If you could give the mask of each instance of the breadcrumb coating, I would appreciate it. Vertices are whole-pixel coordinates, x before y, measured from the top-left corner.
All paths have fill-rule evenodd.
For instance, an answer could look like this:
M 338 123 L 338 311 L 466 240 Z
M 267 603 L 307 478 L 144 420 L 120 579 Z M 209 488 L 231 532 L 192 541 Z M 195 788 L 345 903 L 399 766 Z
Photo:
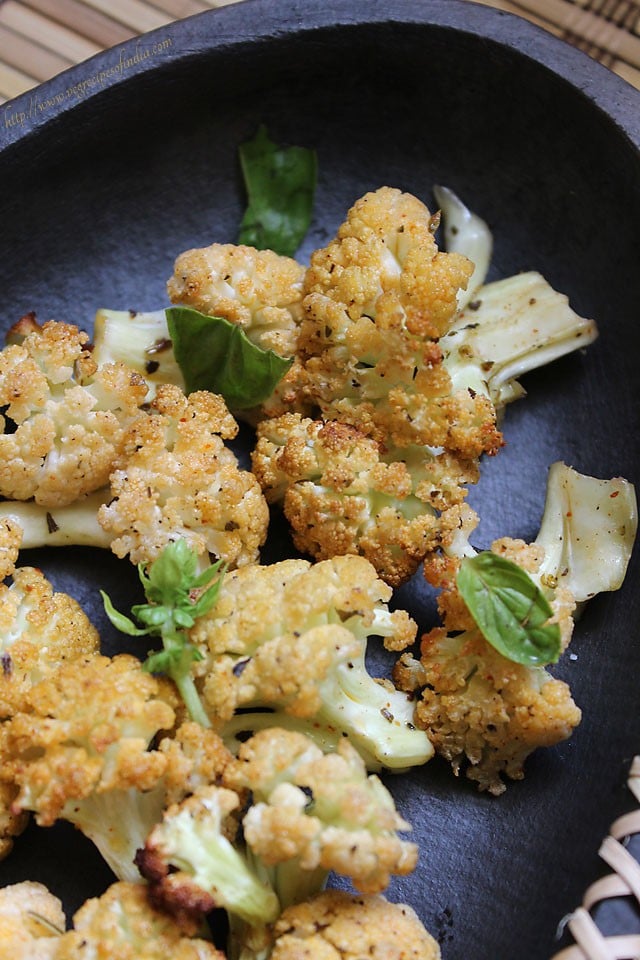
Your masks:
M 440 950 L 436 941 L 423 926 L 414 910 L 408 905 L 392 903 L 380 895 L 356 895 L 340 890 L 329 889 L 306 901 L 286 908 L 276 922 L 273 929 L 275 939 L 270 960 L 360 960 L 365 957 L 375 960 L 440 960 Z
M 175 385 L 161 385 L 153 402 L 150 414 L 143 413 L 132 423 L 123 440 L 122 453 L 111 476 L 111 501 L 100 508 L 97 519 L 112 538 L 111 550 L 119 557 L 129 556 L 132 563 L 147 563 L 155 559 L 169 542 L 182 538 L 204 559 L 208 555 L 233 567 L 255 562 L 266 536 L 269 517 L 267 505 L 253 473 L 240 469 L 234 453 L 223 442 L 236 436 L 238 426 L 220 396 L 200 390 L 187 397 Z
M 139 374 L 120 363 L 97 366 L 85 346 L 89 336 L 74 326 L 56 321 L 50 321 L 26 334 L 21 343 L 11 343 L 0 352 L 0 407 L 7 407 L 0 421 L 0 494 L 10 499 L 33 500 L 47 508 L 68 504 L 106 484 L 122 441 L 124 430 L 145 400 L 148 385 Z M 8 431 L 13 423 L 16 430 Z
M 250 847 L 267 867 L 295 859 L 303 871 L 332 870 L 350 878 L 357 889 L 367 893 L 380 892 L 388 886 L 392 874 L 405 875 L 413 871 L 417 861 L 417 846 L 399 838 L 396 832 L 409 830 L 410 826 L 397 812 L 391 795 L 376 775 L 368 775 L 360 755 L 346 739 L 341 740 L 335 752 L 325 753 L 301 733 L 274 728 L 257 733 L 241 747 L 237 762 L 227 769 L 225 779 L 234 789 L 249 789 L 254 800 L 243 819 L 243 834 Z
M 174 273 L 167 285 L 168 294 L 173 303 L 191 307 L 209 316 L 219 316 L 239 325 L 254 343 L 265 350 L 270 349 L 284 357 L 292 356 L 296 351 L 299 327 L 302 317 L 302 293 L 305 268 L 290 257 L 282 256 L 270 250 L 259 250 L 249 246 L 215 243 L 207 247 L 189 250 L 179 255 L 175 262 Z

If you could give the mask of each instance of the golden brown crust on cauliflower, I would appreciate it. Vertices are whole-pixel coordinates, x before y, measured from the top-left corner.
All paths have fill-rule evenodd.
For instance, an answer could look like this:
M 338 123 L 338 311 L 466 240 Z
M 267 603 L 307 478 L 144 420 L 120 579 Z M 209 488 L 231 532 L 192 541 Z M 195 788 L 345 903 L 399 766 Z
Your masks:
M 257 442 L 252 455 L 252 467 L 269 502 L 281 502 L 297 548 L 319 560 L 346 554 L 359 554 L 367 558 L 386 582 L 396 587 L 410 578 L 426 555 L 431 552 L 445 539 L 451 522 L 446 512 L 461 501 L 465 494 L 463 483 L 476 481 L 476 462 L 459 460 L 444 452 L 436 456 L 414 447 L 388 451 L 385 446 L 349 423 L 306 419 L 291 413 L 262 422 L 258 427 Z
M 303 559 L 291 559 L 267 566 L 249 566 L 227 574 L 222 583 L 215 608 L 197 622 L 189 637 L 203 653 L 203 660 L 193 666 L 196 675 L 202 678 L 206 707 L 219 722 L 227 721 L 239 707 L 259 702 L 282 707 L 294 716 L 313 716 L 319 705 L 319 684 L 339 659 L 357 657 L 364 640 L 347 629 L 346 622 L 353 616 L 356 633 L 372 627 L 376 616 L 383 616 L 385 643 L 391 649 L 402 649 L 411 643 L 415 635 L 415 625 L 404 611 L 388 612 L 386 605 L 391 595 L 391 589 L 378 578 L 372 565 L 362 557 L 337 557 L 314 565 Z
M 331 245 L 314 253 L 305 278 L 305 321 L 301 328 L 299 354 L 304 363 L 306 381 L 300 388 L 308 403 L 318 405 L 324 419 L 336 419 L 354 424 L 380 441 L 402 447 L 414 444 L 445 448 L 469 459 L 497 451 L 502 444 L 492 401 L 472 390 L 454 391 L 437 339 L 448 329 L 455 316 L 458 290 L 466 285 L 472 266 L 464 256 L 439 252 L 433 236 L 431 214 L 417 198 L 393 188 L 384 187 L 357 200 Z
M 0 860 L 5 859 L 13 849 L 15 837 L 19 836 L 27 827 L 29 819 L 29 812 L 15 812 L 14 808 L 18 793 L 18 787 L 13 783 L 0 781 Z M 0 933 L 0 943 L 4 942 Z M 0 764 L 3 760 L 0 752 Z
M 394 680 L 401 689 L 421 693 L 416 705 L 416 724 L 426 732 L 436 751 L 450 761 L 456 774 L 463 770 L 468 778 L 477 782 L 479 789 L 498 795 L 506 789 L 502 778 L 523 779 L 525 759 L 537 748 L 552 746 L 568 738 L 581 719 L 581 712 L 574 702 L 567 684 L 555 678 L 541 666 L 530 667 L 508 660 L 484 639 L 457 589 L 456 580 L 460 559 L 435 554 L 425 563 L 425 574 L 429 582 L 440 589 L 438 607 L 445 626 L 434 628 L 422 637 L 419 660 L 408 654 L 402 655 L 394 670 Z M 534 577 L 545 554 L 540 545 L 504 538 L 492 544 L 492 550 L 520 565 Z M 560 588 L 550 600 L 553 615 L 550 622 L 559 623 L 563 650 L 571 636 L 575 603 L 566 588 Z
M 151 905 L 145 884 L 119 882 L 112 885 L 102 896 L 86 901 L 73 917 L 73 930 L 66 933 L 60 940 L 54 960 L 141 960 L 199 960 L 225 960 L 224 956 L 211 942 L 188 935 L 171 917 Z
M 12 343 L 0 351 L 0 406 L 6 406 L 5 416 L 16 424 L 15 432 L 0 434 L 0 494 L 9 498 L 23 500 L 33 499 L 44 507 L 67 505 L 106 484 L 121 442 L 124 429 L 144 401 L 148 387 L 140 375 L 122 364 L 108 364 L 98 368 L 85 346 L 88 336 L 73 325 L 50 321 L 27 335 L 20 344 Z M 1 417 L 0 426 L 6 430 L 6 418 Z
M 268 523 L 268 508 L 256 479 L 249 471 L 241 470 L 233 452 L 223 443 L 236 435 L 238 427 L 220 396 L 200 390 L 187 397 L 174 385 L 162 385 L 158 390 L 150 415 L 142 414 L 133 422 L 124 439 L 122 454 L 111 477 L 112 501 L 100 508 L 98 517 L 101 525 L 112 537 L 112 550 L 120 557 L 129 556 L 133 563 L 150 562 L 156 558 L 168 542 L 183 538 L 203 558 L 208 554 L 233 566 L 255 562 L 266 535 Z
M 268 250 L 258 250 L 249 246 L 215 243 L 207 247 L 189 250 L 176 258 L 173 275 L 167 285 L 169 297 L 173 303 L 191 307 L 210 316 L 220 316 L 240 326 L 251 340 L 264 350 L 270 349 L 284 357 L 292 356 L 296 350 L 299 326 L 302 318 L 302 287 L 305 269 L 293 259 Z
M 440 960 L 440 951 L 438 944 L 422 925 L 413 909 L 407 905 L 392 903 L 379 895 L 358 896 L 339 890 L 327 890 L 311 899 L 285 909 L 273 927 L 275 940 L 270 960 L 359 960 L 365 956 L 374 960 Z
M 225 781 L 235 789 L 249 790 L 254 800 L 243 819 L 243 834 L 248 845 L 267 867 L 295 859 L 303 871 L 332 870 L 350 878 L 357 889 L 367 893 L 380 892 L 388 886 L 392 874 L 405 875 L 413 871 L 417 860 L 417 845 L 400 839 L 396 832 L 411 829 L 397 812 L 392 798 L 377 776 L 369 775 L 360 756 L 347 739 L 340 740 L 336 752 L 325 753 L 302 733 L 274 728 L 257 733 L 241 747 L 237 762 L 226 769 Z
M 3 957 L 10 957 L 14 960 L 52 960 L 56 955 L 58 936 L 56 931 L 62 934 L 65 928 L 66 920 L 60 900 L 56 897 L 40 882 L 24 881 L 0 888 L 0 946 Z
M 12 518 L 8 517 L 0 518 L 0 581 L 8 577 L 13 573 L 18 558 L 22 537 L 22 531 L 20 525 Z
M 148 749 L 150 743 L 159 731 L 172 729 L 175 719 L 175 694 L 171 685 L 144 672 L 138 660 L 124 653 L 111 658 L 96 654 L 65 663 L 26 694 L 23 709 L 0 727 L 0 750 L 7 758 L 0 772 L 0 779 L 18 784 L 20 792 L 14 806 L 15 811 L 34 810 L 38 824 L 48 826 L 64 814 L 66 804 L 98 792 L 135 788 L 143 791 L 152 788 L 167 769 L 167 755 L 161 751 Z
M 20 709 L 27 691 L 36 683 L 53 672 L 63 663 L 99 651 L 99 634 L 76 601 L 65 593 L 56 592 L 40 570 L 30 567 L 20 567 L 14 571 L 12 585 L 0 584 L 0 718 L 5 718 Z

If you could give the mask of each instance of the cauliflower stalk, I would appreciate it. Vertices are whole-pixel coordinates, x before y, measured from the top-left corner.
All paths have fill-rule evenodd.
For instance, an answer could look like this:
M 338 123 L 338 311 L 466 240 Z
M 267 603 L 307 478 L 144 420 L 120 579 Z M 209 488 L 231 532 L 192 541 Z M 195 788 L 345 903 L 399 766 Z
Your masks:
M 582 475 L 563 464 L 554 464 L 549 474 L 546 505 L 539 535 L 532 545 L 506 537 L 493 543 L 490 554 L 476 554 L 468 540 L 469 520 L 463 525 L 457 543 L 441 555 L 434 555 L 424 570 L 429 581 L 443 589 L 438 601 L 445 626 L 434 628 L 422 638 L 419 659 L 404 653 L 393 675 L 400 688 L 421 694 L 416 706 L 416 724 L 426 730 L 437 752 L 449 760 L 457 774 L 461 769 L 484 790 L 499 795 L 505 788 L 502 776 L 521 780 L 526 759 L 535 748 L 554 745 L 570 736 L 582 717 L 566 683 L 552 677 L 545 664 L 558 659 L 571 640 L 577 601 L 620 586 L 631 552 L 638 522 L 634 488 L 625 480 L 604 481 Z M 471 557 L 486 560 L 477 583 L 479 594 L 469 596 L 462 570 Z M 501 577 L 504 563 L 509 569 L 506 581 Z M 522 578 L 530 585 L 522 591 Z
M 391 589 L 377 577 L 374 568 L 363 557 L 347 556 L 312 564 L 304 560 L 288 560 L 267 566 L 247 567 L 225 574 L 214 609 L 196 621 L 189 638 L 203 656 L 191 666 L 213 726 L 222 732 L 240 709 L 266 708 L 299 720 L 303 730 L 313 725 L 321 736 L 347 735 L 371 769 L 388 768 L 398 770 L 426 762 L 433 753 L 427 737 L 413 726 L 413 703 L 388 682 L 377 683 L 367 672 L 364 661 L 368 636 L 381 636 L 387 649 L 400 650 L 414 642 L 416 626 L 405 611 L 388 611 Z
M 185 801 L 168 809 L 136 859 L 148 882 L 151 901 L 175 916 L 180 923 L 196 922 L 198 917 L 216 907 L 225 907 L 230 919 L 229 953 L 232 958 L 269 957 L 272 933 L 267 926 L 277 920 L 282 908 L 320 892 L 331 869 L 351 878 L 357 887 L 377 892 L 386 888 L 392 874 L 407 874 L 415 867 L 417 847 L 398 838 L 397 831 L 410 829 L 396 811 L 391 797 L 376 776 L 368 776 L 359 754 L 343 739 L 337 751 L 326 754 L 301 733 L 272 728 L 256 735 L 244 744 L 237 760 L 225 770 L 222 785 L 202 788 Z

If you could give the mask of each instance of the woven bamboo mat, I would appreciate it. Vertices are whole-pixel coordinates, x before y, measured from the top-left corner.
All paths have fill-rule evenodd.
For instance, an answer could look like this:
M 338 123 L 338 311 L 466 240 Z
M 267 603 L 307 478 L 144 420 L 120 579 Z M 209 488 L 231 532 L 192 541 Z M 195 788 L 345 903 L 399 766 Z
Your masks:
M 178 19 L 238 0 L 0 0 L 0 103 L 18 95 L 105 48 Z M 640 0 L 475 0 L 520 15 L 580 48 L 640 89 Z

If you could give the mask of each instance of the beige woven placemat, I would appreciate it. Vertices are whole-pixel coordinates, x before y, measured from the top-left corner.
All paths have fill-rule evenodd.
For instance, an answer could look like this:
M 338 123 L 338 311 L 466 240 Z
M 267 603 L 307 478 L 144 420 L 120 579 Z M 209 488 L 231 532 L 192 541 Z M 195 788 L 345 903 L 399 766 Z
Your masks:
M 0 103 L 22 93 L 74 64 L 82 61 L 105 48 L 178 19 L 238 0 L 0 0 Z M 640 89 L 640 0 L 475 0 L 523 16 L 582 49 Z

